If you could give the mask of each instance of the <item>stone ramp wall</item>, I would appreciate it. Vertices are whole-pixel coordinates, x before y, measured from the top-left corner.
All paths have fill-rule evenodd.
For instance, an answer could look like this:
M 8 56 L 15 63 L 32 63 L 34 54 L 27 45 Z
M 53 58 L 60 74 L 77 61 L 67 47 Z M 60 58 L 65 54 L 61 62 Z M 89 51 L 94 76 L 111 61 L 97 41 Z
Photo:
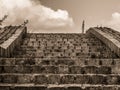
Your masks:
M 18 46 L 22 43 L 21 42 L 23 35 L 27 34 L 26 33 L 26 29 L 27 31 L 26 27 L 20 27 L 12 34 L 12 36 L 8 38 L 10 39 L 8 39 L 1 44 L 0 45 L 0 57 L 9 57 L 13 54 L 12 53 L 16 46 Z
M 112 51 L 118 55 L 119 57 L 120 55 L 120 42 L 108 33 L 101 30 L 100 29 L 102 28 L 90 28 L 87 32 L 87 34 L 91 34 L 98 38 L 99 39 L 111 49 L 111 51 Z

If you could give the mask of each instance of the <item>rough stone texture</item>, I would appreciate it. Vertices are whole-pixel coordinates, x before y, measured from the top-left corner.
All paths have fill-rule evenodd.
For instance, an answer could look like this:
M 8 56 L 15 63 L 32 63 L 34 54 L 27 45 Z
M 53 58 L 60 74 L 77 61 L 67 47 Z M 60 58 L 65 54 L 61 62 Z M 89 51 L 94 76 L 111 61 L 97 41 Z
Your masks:
M 111 67 L 103 66 L 104 67 L 100 67 L 98 73 L 101 74 L 111 74 Z
M 81 74 L 82 73 L 82 69 L 81 71 L 82 67 L 80 66 L 73 66 L 69 67 L 69 73 L 74 74 Z
M 35 87 L 30 87 L 32 86 L 28 87 L 16 87 L 12 90 L 47 90 L 47 87 L 43 87 L 45 86 L 41 87 L 43 86 Z
M 70 86 L 72 87 L 68 87 L 67 90 L 84 90 L 80 87 Z
M 34 80 L 35 84 L 46 84 L 44 85 L 48 84 L 48 80 L 47 76 L 43 75 L 39 75 L 35 76 L 35 82 Z
M 85 66 L 87 67 L 83 67 L 81 70 L 82 74 L 83 74 L 96 73 L 97 74 L 99 69 L 97 68 L 99 67 L 91 66 Z M 102 73 L 101 72 L 101 74 L 102 74 Z
M 60 75 L 49 75 L 48 79 L 48 83 L 52 84 L 56 84 L 56 85 L 60 84 Z
M 115 76 L 111 75 L 108 75 L 107 78 L 107 84 L 110 85 L 120 85 L 120 76 L 116 75 Z
M 0 90 L 10 90 L 10 87 L 0 86 Z
M 1 80 L 0 84 L 1 83 L 5 83 L 10 84 L 8 83 L 13 84 L 17 83 L 17 76 L 11 75 L 1 75 L 0 77 L 0 82 Z
M 51 87 L 47 90 L 68 90 L 64 87 Z
M 89 34 L 27 34 L 23 41 L 22 45 L 14 51 L 14 57 L 8 58 L 0 58 L 0 90 L 120 90 L 120 86 L 119 88 L 120 82 L 120 60 L 118 56 L 113 52 L 106 45 L 93 35 Z
M 61 76 L 60 80 L 60 84 L 73 84 L 75 80 L 73 75 L 63 75 L 65 76 Z
M 59 66 L 59 73 L 66 74 L 67 74 L 69 73 L 68 69 L 69 71 L 69 67 L 67 66 Z
M 91 76 L 91 82 L 88 84 L 95 84 L 93 85 L 100 84 L 106 84 L 106 77 L 105 77 L 101 75 L 93 75 L 95 76 Z
M 19 77 L 18 75 L 17 82 L 19 84 L 25 84 L 30 83 L 34 83 L 34 76 L 30 75 L 20 75 Z
M 86 75 L 77 75 L 75 78 L 75 83 L 78 84 L 87 84 L 91 83 L 91 79 L 90 76 Z

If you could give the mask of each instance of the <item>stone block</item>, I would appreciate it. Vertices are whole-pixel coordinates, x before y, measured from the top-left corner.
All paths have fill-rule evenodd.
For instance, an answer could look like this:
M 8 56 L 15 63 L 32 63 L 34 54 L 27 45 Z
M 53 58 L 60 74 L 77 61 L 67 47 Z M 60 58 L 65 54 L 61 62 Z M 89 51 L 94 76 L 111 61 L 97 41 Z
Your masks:
M 111 74 L 112 72 L 112 71 L 111 67 L 107 66 L 101 66 L 100 68 L 99 66 L 99 70 L 98 74 Z
M 108 75 L 107 78 L 107 84 L 110 85 L 120 85 L 120 76 L 116 75 Z
M 89 84 L 106 84 L 106 80 L 107 80 L 105 76 L 99 75 L 92 75 L 91 78 L 91 83 Z
M 120 74 L 120 66 L 118 65 L 113 66 L 111 67 L 112 69 L 112 74 Z
M 51 84 L 53 84 L 58 85 L 60 82 L 60 75 L 49 75 L 48 79 L 48 83 Z
M 75 61 L 75 65 L 82 66 L 86 65 L 85 64 L 84 60 L 80 59 L 76 60 Z
M 89 59 L 88 62 L 89 65 L 92 66 L 99 66 L 99 60 L 95 59 Z
M 75 84 L 90 84 L 91 83 L 91 79 L 89 75 L 76 75 L 75 80 Z
M 17 83 L 20 84 L 26 84 L 33 83 L 34 79 L 34 76 L 30 75 L 18 75 L 17 79 Z
M 52 59 L 51 61 L 50 59 L 50 65 L 58 65 L 58 60 L 56 60 Z
M 97 74 L 99 72 L 98 67 L 94 66 L 84 66 L 86 67 L 82 67 L 81 70 L 82 74 Z
M 37 63 L 37 64 L 42 65 L 50 65 L 50 60 L 42 60 L 38 62 Z
M 81 74 L 82 72 L 81 71 L 82 67 L 80 66 L 70 66 L 69 69 L 69 73 L 72 74 Z
M 15 65 L 15 59 L 11 59 L 7 58 L 8 59 L 3 59 L 3 65 Z
M 35 58 L 35 65 L 43 65 L 41 64 L 42 60 L 39 58 Z
M 4 66 L 0 66 L 0 73 L 3 73 L 4 71 Z
M 103 85 L 102 90 L 120 90 L 115 86 L 104 86 Z
M 0 78 L 1 83 L 8 83 L 12 84 L 17 83 L 17 76 L 15 75 L 0 75 L 1 80 Z
M 3 72 L 6 73 L 15 73 L 16 71 L 15 70 L 15 66 L 2 66 L 3 68 Z
M 4 64 L 4 60 L 0 58 L 0 65 L 3 65 Z
M 48 77 L 44 75 L 36 75 L 35 78 L 34 83 L 37 84 L 48 84 Z
M 74 65 L 76 63 L 72 60 L 67 60 L 63 58 L 63 60 L 58 60 L 57 65 Z
M 59 73 L 62 74 L 68 74 L 68 66 L 63 65 L 65 66 L 59 66 Z
M 33 69 L 33 73 L 45 73 L 46 72 L 45 67 L 46 66 L 32 66 Z
M 6 86 L 0 86 L 0 90 L 10 90 L 10 87 Z
M 85 90 L 105 90 L 107 89 L 102 89 L 102 88 L 98 86 L 99 87 L 94 87 L 90 86 L 92 87 L 86 87 Z
M 47 73 L 51 74 L 49 73 L 55 74 L 59 72 L 59 70 L 57 66 L 33 66 L 32 69 L 33 67 L 33 72 L 36 73 L 43 73 L 43 74 Z
M 46 67 L 46 72 L 49 73 L 54 74 L 58 74 L 59 72 L 58 66 L 46 66 L 45 69 Z
M 107 66 L 111 66 L 113 62 L 113 60 L 109 59 L 102 59 L 101 62 L 102 60 L 102 65 Z
M 33 68 L 30 66 L 25 66 L 21 65 L 23 66 L 19 65 L 16 65 L 14 68 L 15 72 L 18 73 L 32 73 L 33 72 Z
M 60 80 L 60 84 L 73 84 L 75 80 L 75 79 L 74 75 L 65 75 L 61 76 Z
M 35 65 L 35 60 L 32 58 L 28 59 L 25 60 L 23 65 Z

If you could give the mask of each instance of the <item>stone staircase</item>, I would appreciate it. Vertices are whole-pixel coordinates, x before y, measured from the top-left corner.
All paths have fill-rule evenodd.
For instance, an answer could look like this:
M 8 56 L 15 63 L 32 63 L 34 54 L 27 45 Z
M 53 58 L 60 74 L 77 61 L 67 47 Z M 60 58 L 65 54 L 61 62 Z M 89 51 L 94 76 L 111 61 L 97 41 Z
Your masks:
M 72 35 L 55 34 L 51 35 L 47 34 L 34 35 L 36 34 L 28 34 L 20 48 L 16 49 L 15 54 L 12 58 L 0 58 L 0 90 L 120 90 L 120 61 L 119 57 L 108 48 L 99 40 L 95 38 L 95 37 L 76 34 L 75 35 L 71 34 Z M 55 39 L 59 37 L 60 39 Z
M 0 59 L 0 90 L 119 90 L 120 80 L 120 65 L 119 67 L 120 60 L 118 59 L 81 59 L 77 60 L 71 59 L 72 60 L 66 59 L 55 58 L 58 60 L 45 60 L 38 58 L 31 59 L 27 58 L 13 58 L 9 59 L 7 58 L 3 58 L 5 59 Z

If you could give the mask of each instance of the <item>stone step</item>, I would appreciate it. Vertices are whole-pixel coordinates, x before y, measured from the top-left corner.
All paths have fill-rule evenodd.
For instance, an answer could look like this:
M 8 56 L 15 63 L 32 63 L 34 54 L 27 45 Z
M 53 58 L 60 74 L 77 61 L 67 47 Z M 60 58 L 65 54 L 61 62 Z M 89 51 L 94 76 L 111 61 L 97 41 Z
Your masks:
M 16 84 L 8 84 L 10 85 L 4 84 L 5 85 L 1 84 L 0 85 L 0 90 L 120 90 L 120 86 L 118 85 L 94 85 L 80 84 L 69 84 L 55 85 L 50 84 L 52 85 L 42 85 L 28 84 L 20 84 L 22 85 L 18 84 L 20 85 Z
M 45 85 L 52 84 L 58 85 L 61 84 L 83 84 L 98 85 L 102 84 L 103 85 L 120 85 L 120 75 L 110 74 L 111 75 L 97 74 L 98 75 L 94 74 L 83 74 L 85 75 L 81 74 L 46 74 L 48 75 L 44 74 L 0 74 L 0 83 L 3 84 L 31 84 L 31 83 L 43 85 L 44 83 Z
M 17 65 L 11 66 L 5 65 L 7 66 L 2 65 L 1 67 L 0 65 L 0 73 L 23 73 L 23 74 L 27 73 L 31 73 L 35 74 L 33 73 L 49 74 L 51 73 L 52 74 L 115 74 L 115 73 L 119 74 L 120 72 L 119 67 L 113 66 L 84 66 L 70 65 L 72 66 L 64 65 L 57 65 L 59 66 L 55 65 L 50 66 L 52 65 L 40 65 L 42 66 L 38 65 L 40 66 L 36 65 L 24 65 L 26 66 L 22 65 Z
M 92 65 L 100 66 L 104 65 L 103 66 L 120 65 L 120 59 L 88 59 L 74 58 L 56 58 L 52 57 L 54 58 L 0 58 L 0 65 L 81 65 L 79 66 L 85 65 L 89 65 L 93 66 Z

